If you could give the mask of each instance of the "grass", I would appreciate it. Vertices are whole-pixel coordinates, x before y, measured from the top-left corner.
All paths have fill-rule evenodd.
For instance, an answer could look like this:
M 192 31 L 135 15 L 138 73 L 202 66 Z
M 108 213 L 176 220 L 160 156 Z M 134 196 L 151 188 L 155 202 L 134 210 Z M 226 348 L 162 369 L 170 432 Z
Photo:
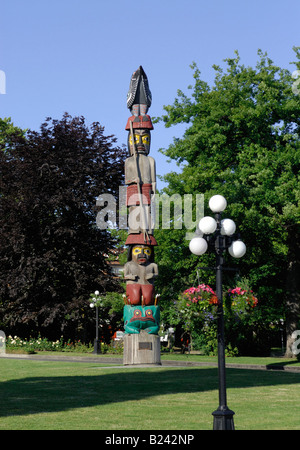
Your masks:
M 243 364 L 271 366 L 281 366 L 300 367 L 300 362 L 295 358 L 271 357 L 248 357 L 226 357 L 226 364 Z M 161 358 L 162 361 L 170 361 L 201 362 L 217 364 L 217 356 L 206 356 L 199 354 L 188 353 L 182 354 L 178 352 L 172 353 L 162 353 Z M 87 353 L 74 352 L 44 351 L 37 351 L 36 354 L 41 356 L 68 357 L 87 357 L 94 358 L 99 357 L 91 352 Z M 114 358 L 123 359 L 123 354 L 117 354 L 105 353 L 100 355 L 99 358 Z M 10 351 L 6 353 L 19 354 L 27 354 L 27 352 L 20 349 Z
M 226 357 L 226 363 L 251 364 L 263 365 L 274 364 L 292 364 L 296 366 L 300 366 L 300 362 L 295 358 L 271 357 L 254 357 L 242 356 L 240 357 Z M 212 362 L 217 363 L 217 356 L 206 356 L 198 354 L 188 354 L 172 353 L 162 354 L 161 360 L 171 360 L 201 362 Z
M 184 367 L 126 368 L 108 367 L 103 361 L 84 363 L 10 359 L 2 358 L 0 376 L 0 430 L 183 430 L 212 430 L 212 412 L 218 407 L 218 379 L 216 367 Z M 300 373 L 276 372 L 230 368 L 226 370 L 227 382 L 228 406 L 235 411 L 234 422 L 237 430 L 252 429 L 280 429 L 299 430 L 300 405 L 299 401 Z
M 226 356 L 226 362 L 237 362 L 247 364 L 266 364 L 283 362 L 290 363 L 300 366 L 300 362 L 295 358 L 285 358 L 282 356 L 273 357 L 265 356 L 260 357 L 256 356 Z M 189 353 L 187 352 L 183 354 L 178 350 L 171 352 L 161 352 L 161 359 L 164 360 L 192 361 L 213 362 L 217 362 L 217 356 L 207 356 L 197 351 Z M 36 351 L 35 354 L 46 355 L 52 355 L 68 357 L 69 356 L 74 356 L 95 357 L 95 355 L 92 348 L 89 352 L 71 351 Z M 99 355 L 102 357 L 124 358 L 122 353 L 114 353 L 106 352 Z M 27 350 L 19 349 L 6 349 L 6 354 L 28 354 Z

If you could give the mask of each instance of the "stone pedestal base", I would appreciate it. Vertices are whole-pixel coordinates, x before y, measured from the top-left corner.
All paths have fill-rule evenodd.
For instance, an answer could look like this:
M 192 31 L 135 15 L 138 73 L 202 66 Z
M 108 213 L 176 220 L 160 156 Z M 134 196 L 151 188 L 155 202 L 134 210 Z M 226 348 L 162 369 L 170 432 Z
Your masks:
M 125 334 L 124 339 L 124 344 L 123 365 L 142 365 L 146 364 L 153 365 L 161 365 L 160 350 L 160 340 L 159 336 L 155 335 L 151 335 L 146 332 L 142 330 L 139 334 Z

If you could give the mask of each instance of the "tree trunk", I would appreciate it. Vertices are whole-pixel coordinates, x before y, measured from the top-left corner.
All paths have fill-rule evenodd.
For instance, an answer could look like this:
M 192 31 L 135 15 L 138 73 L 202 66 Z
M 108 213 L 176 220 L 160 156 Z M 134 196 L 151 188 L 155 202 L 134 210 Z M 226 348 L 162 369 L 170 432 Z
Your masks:
M 300 276 L 299 278 L 300 270 L 300 230 L 297 224 L 290 227 L 288 235 L 288 263 L 286 283 L 286 296 L 287 294 L 286 303 L 286 350 L 285 357 L 293 357 L 295 356 L 292 351 L 292 345 L 295 339 L 292 338 L 292 333 L 300 327 Z

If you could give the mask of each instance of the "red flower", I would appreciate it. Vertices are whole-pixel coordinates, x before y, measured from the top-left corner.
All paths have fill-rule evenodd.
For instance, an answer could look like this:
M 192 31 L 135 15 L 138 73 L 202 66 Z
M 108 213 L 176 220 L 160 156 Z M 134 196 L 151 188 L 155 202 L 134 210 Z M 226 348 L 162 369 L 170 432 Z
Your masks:
M 217 296 L 215 294 L 210 300 L 210 302 L 208 303 L 213 304 L 218 304 L 219 303 L 218 300 Z

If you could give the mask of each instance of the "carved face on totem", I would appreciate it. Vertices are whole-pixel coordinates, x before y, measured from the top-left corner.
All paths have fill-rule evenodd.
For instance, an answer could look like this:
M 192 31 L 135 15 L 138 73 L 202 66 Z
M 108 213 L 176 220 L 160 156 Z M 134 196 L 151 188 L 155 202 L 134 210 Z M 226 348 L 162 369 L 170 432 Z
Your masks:
M 150 151 L 150 147 L 151 139 L 150 131 L 146 129 L 134 129 L 133 135 L 134 134 L 135 147 L 138 153 L 144 153 L 148 155 Z M 128 134 L 128 149 L 131 155 L 135 154 L 134 153 L 134 149 L 132 141 L 132 136 L 130 132 Z
M 152 251 L 151 247 L 146 245 L 138 244 L 139 245 L 134 245 L 132 249 L 132 261 L 136 262 L 137 264 L 144 265 L 148 263 L 150 259 Z

